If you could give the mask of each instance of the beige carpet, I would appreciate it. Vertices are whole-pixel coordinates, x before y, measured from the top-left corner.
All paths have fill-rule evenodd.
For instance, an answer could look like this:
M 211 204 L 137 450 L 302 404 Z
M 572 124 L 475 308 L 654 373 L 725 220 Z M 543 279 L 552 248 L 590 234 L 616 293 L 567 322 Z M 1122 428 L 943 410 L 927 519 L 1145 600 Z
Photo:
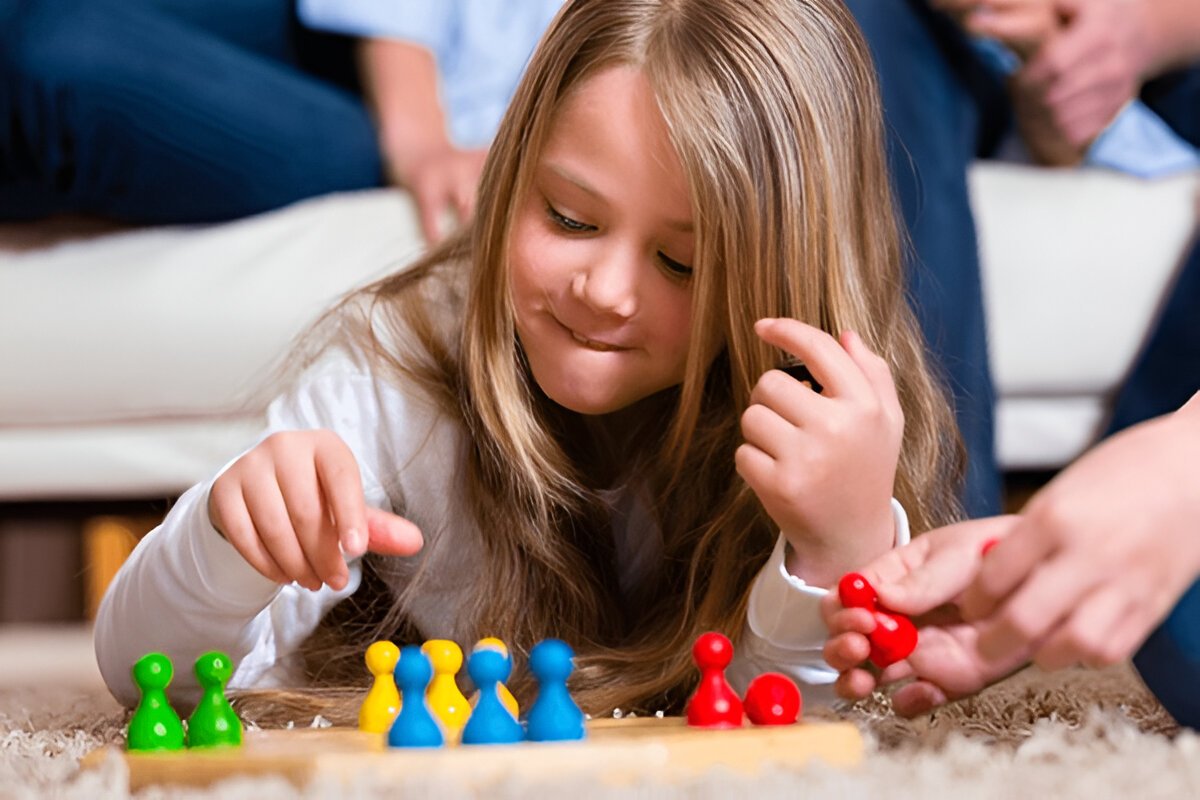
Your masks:
M 572 785 L 505 784 L 491 788 L 487 798 L 560 796 L 587 797 L 807 798 L 1022 798 L 1200 798 L 1200 736 L 1178 730 L 1126 666 L 1095 673 L 1069 671 L 1047 676 L 1031 669 L 976 697 L 912 722 L 891 717 L 884 702 L 867 703 L 846 713 L 868 733 L 868 755 L 862 766 L 847 772 L 819 766 L 802 772 L 771 769 L 752 779 L 717 770 L 687 785 L 663 786 L 649 776 L 642 785 L 623 789 L 607 788 L 581 781 Z M 110 760 L 102 770 L 80 773 L 78 759 L 98 745 L 122 740 L 124 715 L 110 698 L 93 688 L 60 690 L 0 688 L 0 798 L 52 797 L 72 799 L 128 797 L 127 778 L 119 760 Z M 301 792 L 278 780 L 232 780 L 204 792 L 154 788 L 138 796 L 155 798 L 384 797 L 455 798 L 469 796 L 454 787 L 413 776 L 401 786 L 379 783 L 366 774 L 351 788 L 314 785 Z

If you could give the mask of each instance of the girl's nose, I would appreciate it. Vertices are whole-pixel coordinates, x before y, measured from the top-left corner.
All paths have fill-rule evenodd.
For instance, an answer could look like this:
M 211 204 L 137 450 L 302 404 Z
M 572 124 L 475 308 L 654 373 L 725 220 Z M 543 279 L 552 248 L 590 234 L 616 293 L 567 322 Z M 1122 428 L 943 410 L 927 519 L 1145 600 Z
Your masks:
M 574 295 L 591 309 L 601 314 L 610 314 L 626 319 L 632 317 L 637 309 L 637 277 L 639 273 L 638 254 L 624 248 L 614 248 L 603 253 L 600 258 L 584 267 L 573 277 L 571 287 Z

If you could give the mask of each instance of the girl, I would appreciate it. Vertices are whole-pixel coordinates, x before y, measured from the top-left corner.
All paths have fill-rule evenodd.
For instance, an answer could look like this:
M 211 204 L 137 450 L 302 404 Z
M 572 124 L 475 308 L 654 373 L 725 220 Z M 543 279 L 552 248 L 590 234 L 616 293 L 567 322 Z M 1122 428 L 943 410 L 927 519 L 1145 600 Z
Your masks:
M 218 647 L 240 662 L 232 687 L 363 682 L 362 652 L 372 639 L 502 637 L 519 658 L 540 638 L 560 636 L 579 653 L 574 691 L 585 711 L 679 709 L 694 681 L 690 644 L 705 629 L 724 630 L 741 645 L 730 677 L 740 686 L 764 668 L 782 669 L 811 686 L 837 677 L 821 660 L 820 595 L 842 572 L 908 540 L 903 508 L 920 530 L 952 519 L 957 450 L 949 409 L 927 373 L 919 337 L 901 294 L 900 245 L 885 170 L 877 96 L 868 56 L 853 22 L 836 0 L 577 0 L 561 10 L 532 60 L 488 158 L 473 225 L 410 268 L 349 297 L 321 327 L 330 335 L 292 391 L 272 405 L 264 438 L 216 477 L 190 490 L 122 568 L 101 609 L 95 638 L 102 672 L 118 700 L 136 702 L 128 668 L 145 650 L 160 649 L 182 662 Z M 792 357 L 805 362 L 823 388 L 820 394 L 772 366 Z M 195 688 L 181 668 L 177 694 L 185 703 Z M 528 699 L 528 679 L 519 673 L 512 690 Z

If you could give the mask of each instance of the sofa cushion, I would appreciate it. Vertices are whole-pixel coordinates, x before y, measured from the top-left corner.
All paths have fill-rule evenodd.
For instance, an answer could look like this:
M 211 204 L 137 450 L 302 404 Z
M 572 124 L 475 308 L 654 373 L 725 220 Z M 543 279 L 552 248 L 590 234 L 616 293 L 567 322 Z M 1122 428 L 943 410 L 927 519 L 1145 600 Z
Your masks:
M 107 422 L 175 420 L 237 414 L 292 338 L 339 295 L 406 262 L 422 249 L 412 204 L 398 191 L 376 191 L 324 197 L 251 219 L 200 228 L 152 228 L 4 256 L 0 264 L 0 292 L 6 310 L 0 317 L 0 376 L 0 427 L 89 425 Z

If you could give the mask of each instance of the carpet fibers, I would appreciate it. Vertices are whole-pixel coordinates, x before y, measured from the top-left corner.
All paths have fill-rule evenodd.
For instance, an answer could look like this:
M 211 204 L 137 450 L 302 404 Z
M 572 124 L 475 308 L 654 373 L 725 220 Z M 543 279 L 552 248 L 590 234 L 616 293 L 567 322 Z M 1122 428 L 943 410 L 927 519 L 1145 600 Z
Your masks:
M 1125 665 L 1098 672 L 1071 670 L 1049 675 L 1029 669 L 977 696 L 911 722 L 893 717 L 882 697 L 846 710 L 842 715 L 860 725 L 868 740 L 868 755 L 859 767 L 844 772 L 818 764 L 800 772 L 771 767 L 751 779 L 718 769 L 689 783 L 666 785 L 649 775 L 637 786 L 612 788 L 585 781 L 536 784 L 511 782 L 488 788 L 487 798 L 568 796 L 575 800 L 610 797 L 779 798 L 984 798 L 1175 798 L 1200 797 L 1200 736 L 1178 729 Z M 120 759 L 111 759 L 100 769 L 81 773 L 77 762 L 84 754 L 103 744 L 122 741 L 125 715 L 110 698 L 97 691 L 0 690 L 0 798 L 129 798 L 128 778 Z M 414 775 L 400 786 L 364 775 L 352 788 L 315 783 L 299 791 L 279 779 L 233 779 L 203 791 L 159 787 L 138 793 L 141 798 L 284 798 L 367 797 L 462 798 L 473 796 L 465 790 Z

